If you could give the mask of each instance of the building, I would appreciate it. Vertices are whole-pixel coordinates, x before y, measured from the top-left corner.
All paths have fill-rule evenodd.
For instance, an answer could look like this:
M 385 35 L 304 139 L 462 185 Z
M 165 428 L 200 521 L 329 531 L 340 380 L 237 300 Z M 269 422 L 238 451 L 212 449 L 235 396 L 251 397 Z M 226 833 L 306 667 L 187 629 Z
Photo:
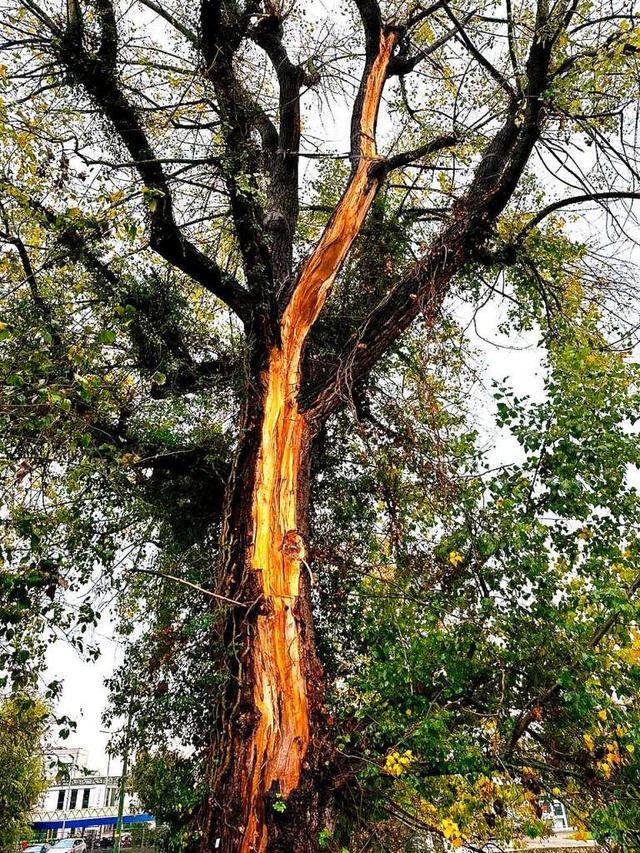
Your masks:
M 112 836 L 117 820 L 121 776 L 100 775 L 87 769 L 88 752 L 83 749 L 56 748 L 47 753 L 46 759 L 50 767 L 51 780 L 31 818 L 32 828 L 48 839 L 55 839 L 71 835 L 79 835 L 98 838 Z M 153 822 L 155 817 L 140 812 L 135 794 L 125 788 L 123 825 Z
M 592 840 L 579 840 L 575 838 L 576 830 L 571 821 L 571 817 L 563 803 L 558 800 L 553 800 L 544 807 L 544 814 L 551 824 L 552 832 L 549 838 L 531 840 L 527 839 L 524 845 L 527 851 L 531 850 L 537 853 L 544 853 L 544 851 L 553 851 L 553 853 L 564 853 L 564 851 L 582 850 L 586 853 L 594 853 L 597 844 Z

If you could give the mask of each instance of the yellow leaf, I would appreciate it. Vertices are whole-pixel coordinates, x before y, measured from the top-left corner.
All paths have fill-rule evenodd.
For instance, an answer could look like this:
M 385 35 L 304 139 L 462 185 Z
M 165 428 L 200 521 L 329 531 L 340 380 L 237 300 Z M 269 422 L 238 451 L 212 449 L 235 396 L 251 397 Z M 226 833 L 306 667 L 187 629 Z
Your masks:
M 462 563 L 464 558 L 459 552 L 455 551 L 451 551 L 449 555 L 449 562 L 455 567 Z
M 607 713 L 605 709 L 598 711 L 598 718 L 602 721 L 606 721 L 607 719 Z

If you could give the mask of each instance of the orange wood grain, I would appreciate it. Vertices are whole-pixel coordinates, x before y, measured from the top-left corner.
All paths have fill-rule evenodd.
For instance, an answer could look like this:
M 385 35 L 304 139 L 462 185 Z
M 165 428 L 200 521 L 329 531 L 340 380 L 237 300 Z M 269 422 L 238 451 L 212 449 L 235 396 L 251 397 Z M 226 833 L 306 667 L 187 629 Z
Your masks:
M 256 634 L 252 639 L 254 700 L 261 716 L 252 737 L 253 758 L 251 778 L 247 780 L 248 800 L 247 820 L 239 853 L 265 853 L 267 847 L 264 802 L 274 780 L 284 800 L 298 785 L 310 737 L 309 714 L 300 630 L 295 613 L 301 571 L 305 570 L 306 546 L 297 532 L 297 507 L 296 496 L 305 423 L 297 403 L 302 353 L 310 329 L 317 318 L 345 258 L 360 229 L 379 186 L 370 173 L 371 162 L 376 161 L 375 126 L 389 61 L 397 38 L 396 32 L 382 32 L 378 53 L 366 83 L 360 129 L 362 155 L 346 189 L 312 254 L 305 264 L 281 323 L 281 345 L 272 349 L 267 370 L 263 374 L 265 406 L 257 475 L 252 507 L 253 537 L 251 567 L 258 577 L 264 599 L 263 613 L 257 618 Z

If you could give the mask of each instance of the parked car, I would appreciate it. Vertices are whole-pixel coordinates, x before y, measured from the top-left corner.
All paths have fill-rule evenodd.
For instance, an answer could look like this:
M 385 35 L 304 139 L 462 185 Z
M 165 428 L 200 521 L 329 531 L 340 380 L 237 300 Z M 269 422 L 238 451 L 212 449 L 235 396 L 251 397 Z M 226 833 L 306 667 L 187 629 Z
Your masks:
M 86 853 L 86 843 L 83 838 L 77 838 L 71 837 L 58 840 L 51 848 L 51 853 Z
M 31 844 L 27 846 L 22 848 L 22 853 L 46 853 L 51 849 L 51 845 L 44 843 L 39 843 L 37 844 Z

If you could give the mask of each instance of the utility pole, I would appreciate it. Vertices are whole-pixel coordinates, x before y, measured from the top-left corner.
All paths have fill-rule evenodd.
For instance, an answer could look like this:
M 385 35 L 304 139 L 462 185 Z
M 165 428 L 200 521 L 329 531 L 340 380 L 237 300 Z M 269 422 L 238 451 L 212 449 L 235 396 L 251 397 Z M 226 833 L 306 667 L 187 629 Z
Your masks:
M 76 765 L 77 754 L 69 752 L 69 756 L 72 759 L 71 766 L 69 773 L 67 789 L 65 793 L 65 797 L 63 801 L 63 817 L 61 829 L 61 837 L 64 838 L 64 834 L 66 829 L 67 813 L 70 809 L 70 805 L 72 785 L 73 775 Z
M 129 712 L 125 733 L 123 755 L 122 773 L 120 781 L 119 791 L 118 810 L 116 829 L 114 837 L 114 848 L 113 853 L 120 853 L 121 847 L 121 836 L 122 832 L 125 790 L 128 768 L 129 741 L 130 731 L 131 715 Z

